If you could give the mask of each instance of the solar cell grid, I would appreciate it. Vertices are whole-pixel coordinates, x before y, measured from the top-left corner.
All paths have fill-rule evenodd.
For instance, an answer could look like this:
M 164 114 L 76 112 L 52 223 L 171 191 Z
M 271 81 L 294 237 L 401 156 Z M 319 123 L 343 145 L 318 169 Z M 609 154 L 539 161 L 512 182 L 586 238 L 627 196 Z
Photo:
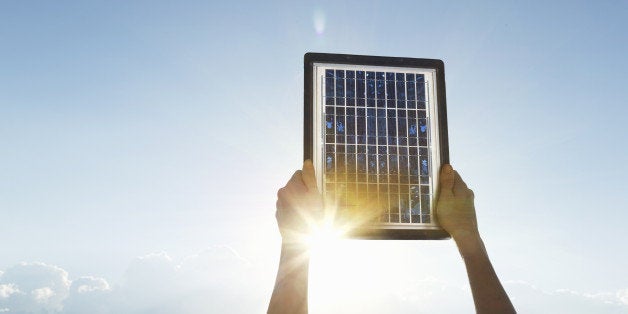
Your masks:
M 323 140 L 325 169 L 324 192 L 328 198 L 334 199 L 339 207 L 356 207 L 375 194 L 374 204 L 380 212 L 379 223 L 431 223 L 431 207 L 432 189 L 430 179 L 430 131 L 428 126 L 429 108 L 425 76 L 420 73 L 365 71 L 337 68 L 329 68 L 324 71 L 322 94 L 322 102 L 324 106 L 324 117 Z

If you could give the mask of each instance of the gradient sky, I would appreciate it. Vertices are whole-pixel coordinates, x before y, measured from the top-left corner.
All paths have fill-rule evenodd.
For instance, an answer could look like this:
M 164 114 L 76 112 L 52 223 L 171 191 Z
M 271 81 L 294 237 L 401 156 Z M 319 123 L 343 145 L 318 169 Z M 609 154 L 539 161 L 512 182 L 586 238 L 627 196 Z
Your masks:
M 272 289 L 281 240 L 274 222 L 275 194 L 302 161 L 303 53 L 324 52 L 441 59 L 445 61 L 451 161 L 475 192 L 480 230 L 497 271 L 519 310 L 532 313 L 571 303 L 570 313 L 628 313 L 628 198 L 628 138 L 625 126 L 628 121 L 628 1 L 451 2 L 427 1 L 275 1 L 271 2 L 151 1 L 1 1 L 0 6 L 0 273 L 0 312 L 36 309 L 67 311 L 101 299 L 72 300 L 72 285 L 86 279 L 108 295 L 141 294 L 147 277 L 159 285 L 162 274 L 175 270 L 165 281 L 182 289 L 171 305 L 127 298 L 114 311 L 133 313 L 171 309 L 193 313 L 216 311 L 216 304 L 199 297 L 184 311 L 175 303 L 195 291 L 239 299 L 228 312 L 262 312 Z M 473 310 L 464 267 L 452 241 L 346 241 L 312 259 L 312 311 L 322 313 L 353 307 L 356 313 L 417 311 L 451 313 Z M 35 296 L 48 290 L 24 289 L 35 275 L 7 277 L 31 265 L 67 274 L 68 300 L 12 300 L 21 293 Z M 188 285 L 185 269 L 195 278 L 206 278 L 211 284 Z M 222 267 L 228 268 L 234 277 L 224 277 Z

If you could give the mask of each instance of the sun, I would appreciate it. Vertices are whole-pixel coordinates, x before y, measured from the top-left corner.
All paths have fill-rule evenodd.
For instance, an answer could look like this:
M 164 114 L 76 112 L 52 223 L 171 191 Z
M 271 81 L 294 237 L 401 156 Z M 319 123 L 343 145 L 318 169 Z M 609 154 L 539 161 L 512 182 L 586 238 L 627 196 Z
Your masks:
M 310 234 L 305 237 L 305 242 L 308 246 L 311 253 L 319 253 L 325 249 L 330 247 L 334 245 L 344 237 L 344 232 L 338 228 L 334 227 L 332 223 L 325 223 L 320 226 L 315 227 Z

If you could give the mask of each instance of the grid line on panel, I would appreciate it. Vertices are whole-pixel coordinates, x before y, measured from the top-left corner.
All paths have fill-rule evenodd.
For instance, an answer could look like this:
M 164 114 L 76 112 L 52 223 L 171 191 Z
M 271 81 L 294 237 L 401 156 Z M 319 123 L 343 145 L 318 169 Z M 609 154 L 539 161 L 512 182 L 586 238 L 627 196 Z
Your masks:
M 428 155 L 426 161 L 427 159 L 427 168 L 428 180 L 429 196 L 433 195 L 433 183 L 429 175 L 433 169 L 431 169 L 431 165 L 430 160 L 432 160 L 431 141 L 432 141 L 431 132 L 431 117 L 430 110 L 431 93 L 426 92 L 431 89 L 429 89 L 428 82 L 423 82 L 424 86 L 423 91 L 426 102 L 425 101 L 426 111 L 426 128 L 427 142 L 427 151 Z M 431 200 L 430 196 L 430 202 L 427 209 L 428 210 L 427 214 L 421 216 L 423 222 L 431 222 L 431 216 L 433 212 L 432 207 Z M 429 217 L 430 221 L 424 221 L 425 217 Z M 419 166 L 423 167 L 423 163 Z
M 415 131 L 417 139 L 417 144 L 419 144 L 418 141 L 419 134 L 418 129 L 419 106 L 419 90 L 417 81 L 415 79 L 415 94 L 416 92 L 415 98 L 417 102 L 415 109 Z M 418 192 L 418 202 L 412 205 L 416 206 L 420 206 L 421 202 L 421 194 L 420 181 L 417 182 L 419 191 Z M 423 221 L 421 217 L 421 210 L 422 209 L 418 208 L 418 212 L 416 214 L 417 222 L 419 223 Z M 417 156 L 413 156 L 417 161 L 417 167 L 418 166 L 419 157 L 417 153 Z M 417 175 L 421 175 L 420 174 L 417 169 Z M 410 197 L 412 201 L 412 196 L 410 193 Z M 413 216 L 411 212 L 411 218 Z M 412 191 L 409 192 L 412 193 Z M 418 153 L 418 148 L 417 151 Z M 411 209 L 412 211 L 412 206 Z
M 383 213 L 380 213 L 380 221 L 381 221 L 385 213 L 387 217 L 384 222 L 390 222 L 389 210 L 383 205 L 381 185 L 384 182 L 381 182 L 381 171 L 380 167 L 381 163 L 379 151 L 380 141 L 380 122 L 379 112 L 377 104 L 373 109 L 375 114 L 375 125 L 376 131 L 374 136 L 376 144 L 375 157 L 376 182 L 377 198 L 377 209 L 383 211 Z M 369 107 L 368 101 L 365 101 L 365 106 Z M 365 91 L 366 89 L 366 79 L 365 82 Z
M 404 216 L 407 222 L 411 223 L 412 221 L 411 217 L 410 200 L 409 189 L 403 189 L 403 196 L 405 199 L 405 201 L 408 206 L 404 206 Z M 398 150 L 399 149 L 404 150 L 406 163 L 402 166 L 406 168 L 404 169 L 403 173 L 400 173 L 400 178 L 409 178 L 409 151 L 407 148 L 403 148 L 399 146 Z M 406 82 L 404 83 L 405 91 L 406 98 L 408 99 L 405 108 L 409 108 L 408 107 L 410 101 L 409 99 L 408 82 L 410 82 L 409 78 L 410 76 L 406 73 Z M 406 145 L 408 140 L 409 136 L 407 124 L 407 111 L 405 119 L 404 123 L 405 129 Z M 400 168 L 402 163 L 399 160 Z M 400 202 L 402 197 L 400 194 Z
M 396 88 L 398 93 L 397 96 L 398 100 L 395 109 L 396 133 L 395 150 L 397 151 L 396 160 L 397 171 L 396 176 L 397 185 L 399 188 L 400 180 L 400 164 L 399 157 L 400 155 L 398 143 L 399 142 L 400 124 L 399 113 L 396 108 L 399 108 L 399 102 L 403 103 L 405 97 L 399 97 L 404 95 L 399 93 L 399 86 L 401 82 L 403 86 L 404 84 L 403 90 L 405 93 L 405 79 L 399 83 L 397 80 L 399 76 L 397 73 L 396 78 Z M 397 193 L 399 193 L 396 198 L 399 218 L 399 222 L 403 222 L 402 213 L 400 192 L 397 187 Z
M 389 124 L 388 107 L 388 101 L 386 101 L 384 108 L 385 117 L 386 133 L 386 155 L 385 153 L 387 171 L 386 176 L 386 182 L 389 187 L 390 179 L 390 149 L 389 144 L 390 144 L 389 140 L 390 128 Z M 386 204 L 388 215 L 389 222 L 397 222 L 393 221 L 392 210 L 390 207 L 390 190 L 387 194 Z M 385 84 L 387 88 L 385 90 L 388 94 L 388 85 L 390 81 L 386 80 Z M 387 93 L 386 100 L 390 99 L 390 97 Z M 393 84 L 394 86 L 394 81 Z

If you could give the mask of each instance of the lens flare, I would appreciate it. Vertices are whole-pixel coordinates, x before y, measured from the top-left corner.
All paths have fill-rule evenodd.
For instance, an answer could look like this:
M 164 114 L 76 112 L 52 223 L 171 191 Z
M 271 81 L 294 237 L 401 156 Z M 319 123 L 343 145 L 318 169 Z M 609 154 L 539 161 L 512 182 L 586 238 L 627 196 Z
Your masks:
M 326 25 L 326 18 L 324 12 L 321 10 L 316 10 L 313 15 L 313 19 L 314 29 L 317 35 L 321 35 L 324 33 Z

